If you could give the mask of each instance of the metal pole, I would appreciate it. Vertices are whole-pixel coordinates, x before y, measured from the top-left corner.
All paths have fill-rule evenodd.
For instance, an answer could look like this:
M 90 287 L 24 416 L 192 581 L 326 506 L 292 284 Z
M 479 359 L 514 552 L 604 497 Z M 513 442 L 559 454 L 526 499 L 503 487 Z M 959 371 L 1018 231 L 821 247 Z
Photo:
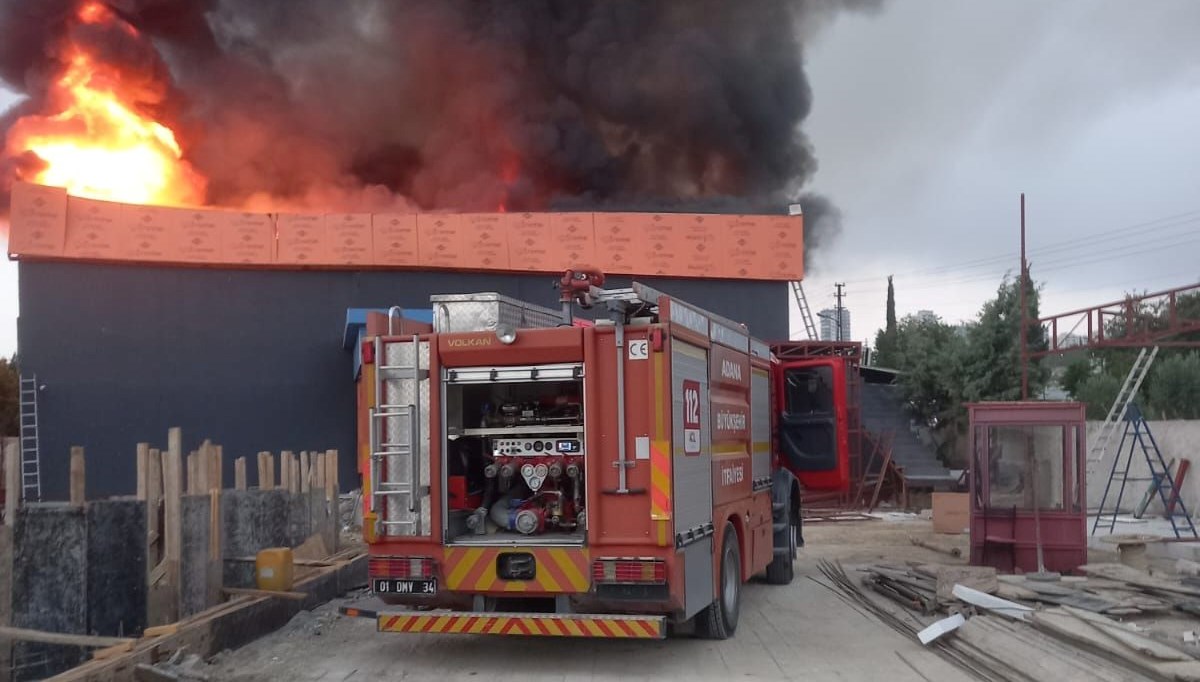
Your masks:
M 1026 337 L 1027 329 L 1026 288 L 1027 276 L 1026 249 L 1025 200 L 1025 193 L 1020 194 L 1020 274 L 1019 283 L 1020 307 L 1019 358 L 1021 377 L 1021 394 L 1022 400 L 1028 400 L 1028 375 Z
M 836 341 L 845 341 L 843 326 L 843 299 L 844 295 L 843 291 L 845 283 L 835 283 L 836 309 L 836 318 L 835 323 L 836 337 Z

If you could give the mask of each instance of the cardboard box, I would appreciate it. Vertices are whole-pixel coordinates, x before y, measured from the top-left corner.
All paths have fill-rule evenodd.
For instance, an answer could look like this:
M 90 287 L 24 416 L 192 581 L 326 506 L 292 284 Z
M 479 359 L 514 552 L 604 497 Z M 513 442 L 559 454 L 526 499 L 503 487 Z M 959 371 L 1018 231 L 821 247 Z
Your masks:
M 598 266 L 605 274 L 624 275 L 632 275 L 643 274 L 647 268 L 638 228 L 638 214 L 598 212 L 594 214 L 594 227 Z
M 802 280 L 804 271 L 803 238 L 803 215 L 794 216 L 769 216 L 765 218 L 764 230 L 767 241 L 767 249 L 763 256 L 762 268 L 759 272 L 760 277 L 770 279 L 796 281 Z
M 15 181 L 12 188 L 8 248 L 9 255 L 61 256 L 63 252 L 67 218 L 67 192 L 62 189 Z
M 509 222 L 508 241 L 508 251 L 509 263 L 513 269 L 535 272 L 556 272 L 564 270 L 569 266 L 558 242 L 554 241 L 550 213 L 523 213 L 512 215 Z
M 563 268 L 596 267 L 596 247 L 592 213 L 553 213 L 550 218 L 552 233 L 560 251 L 566 260 L 562 265 Z
M 204 209 L 190 209 L 184 212 L 180 230 L 177 234 L 175 252 L 180 261 L 192 263 L 220 263 L 223 255 L 222 235 L 231 214 L 223 211 Z
M 372 214 L 374 265 L 412 267 L 420 264 L 417 223 L 417 214 L 413 213 Z
M 130 258 L 132 236 L 124 223 L 126 205 L 117 203 L 69 196 L 67 204 L 66 257 L 86 259 L 118 260 Z
M 722 257 L 719 270 L 714 276 L 745 279 L 763 279 L 763 264 L 770 251 L 771 240 L 767 232 L 768 228 L 766 217 L 749 215 L 724 215 L 711 218 L 720 225 L 717 230 L 721 240 L 720 245 Z
M 277 247 L 277 260 L 278 264 L 297 265 L 329 264 L 332 259 L 328 251 L 324 218 L 323 214 L 298 214 L 280 213 L 276 222 L 278 238 Z
M 462 216 L 454 213 L 422 213 L 417 215 L 418 247 L 420 256 L 419 261 L 420 266 L 434 268 L 454 268 L 461 267 L 460 257 L 465 247 Z
M 222 260 L 229 263 L 266 265 L 275 263 L 275 222 L 271 215 L 263 213 L 243 212 L 230 214 L 224 224 L 224 230 L 222 234 Z
M 969 493 L 946 493 L 934 492 L 932 496 L 933 526 L 935 533 L 959 534 L 967 532 L 970 524 L 969 499 Z
M 325 215 L 325 233 L 329 246 L 328 250 L 334 263 L 362 267 L 370 264 L 373 260 L 372 217 L 370 213 L 333 213 Z
M 460 257 L 462 267 L 466 268 L 490 270 L 507 270 L 510 264 L 509 249 L 509 236 L 510 214 L 500 213 L 469 213 L 461 215 L 463 228 L 463 247 Z
M 167 262 L 188 260 L 181 256 L 178 246 L 188 212 L 182 209 L 165 207 L 132 205 L 125 205 L 124 224 L 132 236 L 130 257 L 140 261 Z

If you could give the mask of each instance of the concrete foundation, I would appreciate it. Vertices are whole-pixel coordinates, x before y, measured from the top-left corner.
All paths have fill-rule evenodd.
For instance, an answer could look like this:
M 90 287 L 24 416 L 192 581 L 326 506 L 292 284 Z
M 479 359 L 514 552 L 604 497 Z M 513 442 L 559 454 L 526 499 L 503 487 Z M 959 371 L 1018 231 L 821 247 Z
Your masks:
M 48 504 L 24 507 L 17 512 L 14 534 L 13 575 L 13 625 L 22 628 L 83 635 L 88 629 L 87 519 L 83 508 Z M 13 648 L 14 680 L 41 679 L 76 665 L 85 659 L 86 650 L 79 647 L 51 645 L 31 642 L 17 642 Z
M 87 562 L 88 630 L 90 634 L 109 636 L 134 636 L 146 627 L 147 603 L 146 562 L 146 504 L 136 500 L 108 500 L 89 503 L 87 509 Z

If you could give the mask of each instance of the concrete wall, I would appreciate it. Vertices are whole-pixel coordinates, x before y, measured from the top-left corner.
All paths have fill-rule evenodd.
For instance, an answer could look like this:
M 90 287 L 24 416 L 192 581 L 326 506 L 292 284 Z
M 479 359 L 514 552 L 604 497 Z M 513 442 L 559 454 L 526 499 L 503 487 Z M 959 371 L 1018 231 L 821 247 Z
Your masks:
M 1169 462 L 1171 458 L 1191 460 L 1192 467 L 1184 479 L 1180 494 L 1182 500 L 1194 517 L 1200 508 L 1200 420 L 1164 420 L 1148 422 L 1150 430 L 1165 460 Z M 1123 422 L 1112 439 L 1104 457 L 1097 462 L 1088 462 L 1089 471 L 1087 495 L 1089 509 L 1097 509 L 1100 505 L 1124 429 Z M 1149 485 L 1149 481 L 1131 481 L 1127 484 L 1121 505 L 1122 511 L 1132 511 L 1142 498 Z M 1149 475 L 1145 460 L 1139 447 L 1135 452 L 1129 477 L 1145 477 Z M 1088 422 L 1088 445 L 1089 449 L 1098 437 L 1100 422 Z M 1110 510 L 1115 500 L 1119 486 L 1119 480 L 1114 482 L 1106 507 Z M 1148 508 L 1148 513 L 1161 514 L 1164 509 L 1157 499 Z M 1128 442 L 1124 452 L 1128 452 Z
M 355 487 L 355 393 L 351 378 L 352 355 L 341 348 L 346 308 L 392 306 L 427 309 L 429 294 L 492 291 L 555 307 L 554 277 L 437 272 L 276 271 L 22 262 L 19 267 L 19 353 L 22 372 L 35 373 L 45 388 L 39 395 L 44 499 L 65 499 L 70 445 L 88 448 L 88 497 L 133 493 L 135 484 L 135 446 L 138 441 L 164 442 L 168 427 L 182 426 L 185 452 L 196 448 L 203 437 L 223 444 L 227 482 L 236 457 L 268 451 L 337 448 L 341 453 L 339 479 L 345 488 Z M 789 292 L 785 283 L 646 279 L 646 283 L 746 324 L 763 340 L 787 338 Z

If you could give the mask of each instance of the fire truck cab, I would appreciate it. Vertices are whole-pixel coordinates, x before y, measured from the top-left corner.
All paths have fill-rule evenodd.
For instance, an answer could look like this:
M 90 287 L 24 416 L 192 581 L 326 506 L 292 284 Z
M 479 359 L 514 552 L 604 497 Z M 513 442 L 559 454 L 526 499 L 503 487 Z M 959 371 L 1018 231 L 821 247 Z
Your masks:
M 569 271 L 562 281 L 562 312 L 491 294 L 433 296 L 433 333 L 381 335 L 364 341 L 360 399 L 365 432 L 359 460 L 364 482 L 364 533 L 368 542 L 370 586 L 386 603 L 408 609 L 354 613 L 376 618 L 380 631 L 559 636 L 658 638 L 671 626 L 712 638 L 731 637 L 738 625 L 742 584 L 757 574 L 776 584 L 791 583 L 800 534 L 800 484 L 787 463 L 776 457 L 772 392 L 792 391 L 774 371 L 772 352 L 743 326 L 638 283 L 627 289 L 601 290 L 602 274 Z M 596 311 L 595 322 L 573 319 L 576 305 Z M 801 466 L 803 445 L 783 445 Z M 826 460 L 806 464 L 828 469 Z

